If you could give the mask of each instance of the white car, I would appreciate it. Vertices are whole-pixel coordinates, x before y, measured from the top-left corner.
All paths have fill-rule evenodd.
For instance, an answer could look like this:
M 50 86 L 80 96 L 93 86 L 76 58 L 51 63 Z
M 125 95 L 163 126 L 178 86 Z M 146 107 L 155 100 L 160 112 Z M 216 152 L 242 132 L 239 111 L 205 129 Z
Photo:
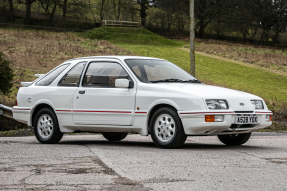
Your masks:
M 227 145 L 241 145 L 248 141 L 252 132 L 271 125 L 271 113 L 262 98 L 248 93 L 204 84 L 180 68 L 168 61 L 156 58 L 128 56 L 98 56 L 92 57 L 78 58 L 66 61 L 45 75 L 35 75 L 40 77 L 33 82 L 21 82 L 24 87 L 20 88 L 17 96 L 16 105 L 13 109 L 13 118 L 34 127 L 36 137 L 40 143 L 59 143 L 64 133 L 83 132 L 100 132 L 108 141 L 119 141 L 123 139 L 130 133 L 135 133 L 145 136 L 151 135 L 153 141 L 157 146 L 165 148 L 176 148 L 182 146 L 188 136 L 202 136 L 217 135 L 220 141 Z

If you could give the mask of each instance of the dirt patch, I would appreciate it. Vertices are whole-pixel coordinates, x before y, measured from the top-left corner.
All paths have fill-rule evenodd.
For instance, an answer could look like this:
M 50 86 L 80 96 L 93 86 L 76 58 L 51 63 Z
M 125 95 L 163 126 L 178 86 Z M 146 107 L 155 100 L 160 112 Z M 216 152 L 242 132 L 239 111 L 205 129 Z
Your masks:
M 224 41 L 220 41 L 208 40 L 206 41 L 201 41 L 196 47 L 197 51 L 223 57 L 229 59 L 240 61 L 264 68 L 274 71 L 287 74 L 287 51 L 283 49 L 279 49 L 270 47 L 246 44 L 235 43 L 231 43 Z

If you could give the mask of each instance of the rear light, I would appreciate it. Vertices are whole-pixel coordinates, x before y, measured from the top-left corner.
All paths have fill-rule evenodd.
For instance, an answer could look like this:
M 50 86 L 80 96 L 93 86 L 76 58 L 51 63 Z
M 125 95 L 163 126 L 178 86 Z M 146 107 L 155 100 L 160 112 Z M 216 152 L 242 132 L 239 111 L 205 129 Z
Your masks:
M 18 105 L 17 100 L 16 98 L 15 102 L 15 106 L 17 106 Z
M 205 118 L 205 122 L 214 122 L 215 120 L 214 115 L 206 115 Z
M 272 115 L 266 115 L 266 120 L 267 122 L 272 121 Z

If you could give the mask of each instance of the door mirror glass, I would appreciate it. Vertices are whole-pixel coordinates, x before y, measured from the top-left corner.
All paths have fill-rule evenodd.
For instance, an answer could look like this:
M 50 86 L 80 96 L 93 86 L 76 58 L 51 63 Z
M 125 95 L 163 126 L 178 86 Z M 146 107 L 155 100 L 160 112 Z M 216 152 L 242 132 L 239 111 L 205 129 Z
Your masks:
M 118 88 L 128 88 L 129 87 L 129 83 L 130 83 L 128 79 L 116 79 L 115 82 L 115 87 Z

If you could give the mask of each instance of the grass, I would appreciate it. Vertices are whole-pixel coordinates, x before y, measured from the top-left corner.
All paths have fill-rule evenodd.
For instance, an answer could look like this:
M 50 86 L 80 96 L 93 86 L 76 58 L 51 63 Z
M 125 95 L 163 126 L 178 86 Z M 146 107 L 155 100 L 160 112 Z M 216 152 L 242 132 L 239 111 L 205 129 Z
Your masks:
M 231 62 L 202 55 L 196 54 L 196 74 L 198 79 L 210 84 L 220 85 L 221 86 L 239 90 L 249 92 L 262 97 L 268 100 L 273 100 L 279 102 L 287 102 L 287 76 L 278 74 L 271 71 L 245 66 Z M 174 41 L 164 38 L 144 29 L 139 29 L 117 28 L 109 27 L 103 28 L 97 28 L 83 34 L 83 36 L 95 39 L 105 39 L 138 55 L 156 57 L 166 59 L 176 64 L 185 70 L 189 72 L 189 53 L 180 49 L 185 43 L 181 41 Z
M 178 46 L 182 45 L 183 41 L 173 41 L 165 38 L 145 29 L 139 28 L 127 28 L 105 27 L 99 27 L 101 28 L 96 28 L 92 30 L 82 33 L 82 36 L 87 38 L 94 39 L 98 39 L 107 40 L 112 43 L 119 44 L 127 44 L 142 45 L 163 46 Z
M 222 86 L 243 91 L 246 91 L 262 97 L 269 100 L 273 100 L 281 102 L 287 102 L 287 89 L 286 84 L 287 80 L 287 76 L 279 75 L 275 73 L 244 66 L 230 62 L 209 57 L 196 54 L 196 77 L 201 80 L 209 84 L 213 84 Z M 166 59 L 176 64 L 185 70 L 189 72 L 189 52 L 184 51 L 173 47 L 145 46 L 141 45 L 125 44 L 116 44 L 127 49 L 139 55 L 146 56 L 149 48 L 149 56 L 153 57 L 157 57 L 161 58 Z
M 196 50 L 202 52 L 215 55 L 224 57 L 230 59 L 241 61 L 258 66 L 274 71 L 277 71 L 287 75 L 287 51 L 283 49 L 278 49 L 275 47 L 271 47 L 259 45 L 244 44 L 236 43 L 232 43 L 223 41 L 213 40 L 200 40 L 196 45 Z M 189 48 L 189 45 L 186 45 L 186 48 Z
M 229 88 L 247 92 L 257 95 L 264 98 L 269 107 L 275 114 L 273 120 L 282 121 L 287 121 L 287 75 L 282 75 L 267 69 L 263 66 L 261 67 L 250 67 L 227 61 L 197 54 L 196 55 L 196 77 L 201 81 L 207 84 L 215 85 Z M 154 34 L 143 29 L 103 28 L 98 28 L 81 35 L 93 39 L 103 39 L 108 40 L 112 43 L 134 53 L 134 54 L 142 56 L 147 56 L 161 58 L 171 61 L 185 70 L 189 73 L 190 67 L 189 65 L 190 61 L 189 52 L 182 50 L 183 47 L 186 46 L 186 42 L 169 40 Z M 199 46 L 203 43 L 200 42 L 195 45 Z M 134 34 L 133 30 L 138 33 Z
M 4 131 L 0 131 L 0 137 L 7 137 L 22 136 L 33 136 L 34 134 L 34 133 L 33 129 L 29 128 L 21 129 L 17 129 L 16 127 L 16 130 Z

